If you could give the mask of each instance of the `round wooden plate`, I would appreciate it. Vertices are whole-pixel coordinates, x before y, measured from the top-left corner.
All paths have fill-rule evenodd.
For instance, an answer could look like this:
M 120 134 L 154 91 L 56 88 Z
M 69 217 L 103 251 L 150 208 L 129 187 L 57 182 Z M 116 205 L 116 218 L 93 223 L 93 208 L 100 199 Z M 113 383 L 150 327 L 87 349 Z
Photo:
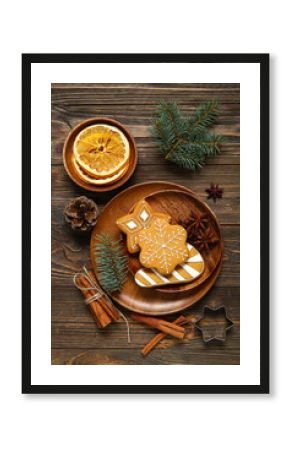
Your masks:
M 87 190 L 95 192 L 104 192 L 116 189 L 123 185 L 133 175 L 137 162 L 138 154 L 135 142 L 133 137 L 123 125 L 114 119 L 103 117 L 95 117 L 83 121 L 76 126 L 69 134 L 64 144 L 63 153 L 63 160 L 65 169 L 71 179 L 79 186 Z M 98 123 L 105 123 L 119 128 L 126 136 L 129 142 L 130 146 L 129 168 L 128 169 L 124 176 L 117 180 L 113 183 L 108 185 L 97 185 L 91 184 L 80 178 L 73 162 L 73 145 L 76 137 L 81 130 L 89 126 Z
M 219 224 L 215 215 L 209 207 L 195 196 L 192 192 L 183 192 L 179 190 L 168 189 L 166 190 L 157 192 L 145 197 L 146 200 L 151 206 L 154 211 L 167 214 L 172 217 L 171 224 L 178 224 L 180 220 L 184 221 L 191 216 L 203 215 L 207 217 L 213 233 L 214 237 L 218 239 L 218 243 L 212 248 L 210 252 L 200 251 L 205 263 L 205 267 L 204 271 L 200 277 L 190 283 L 165 286 L 158 288 L 153 288 L 165 293 L 173 293 L 191 291 L 204 282 L 212 274 L 219 263 L 223 253 L 223 241 Z M 142 267 L 140 263 L 138 255 L 129 255 L 129 267 L 133 275 Z
M 153 315 L 164 315 L 180 311 L 190 306 L 200 300 L 210 289 L 214 284 L 221 270 L 222 258 L 207 279 L 193 290 L 189 291 L 178 291 L 170 294 L 154 289 L 143 289 L 136 284 L 132 275 L 130 274 L 120 293 L 113 293 L 113 299 L 121 305 L 132 311 Z M 98 221 L 92 233 L 90 249 L 93 267 L 97 276 L 96 265 L 96 261 L 94 255 L 97 239 L 97 235 L 102 232 L 106 233 L 114 239 L 120 238 L 120 231 L 116 225 L 116 220 L 123 215 L 127 214 L 137 201 L 150 195 L 160 191 L 169 190 L 187 192 L 194 195 L 190 190 L 184 187 L 173 183 L 165 182 L 149 182 L 133 186 L 123 191 L 114 197 L 106 206 L 99 217 Z

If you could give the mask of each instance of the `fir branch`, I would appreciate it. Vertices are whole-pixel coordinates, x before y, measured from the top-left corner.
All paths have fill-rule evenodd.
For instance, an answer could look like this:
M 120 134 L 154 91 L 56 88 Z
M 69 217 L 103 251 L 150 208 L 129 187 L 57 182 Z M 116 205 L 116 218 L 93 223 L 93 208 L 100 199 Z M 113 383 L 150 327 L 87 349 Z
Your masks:
M 120 291 L 127 277 L 128 271 L 128 258 L 124 253 L 124 249 L 121 240 L 113 240 L 111 237 L 104 233 L 100 233 L 96 238 L 97 242 L 95 249 L 96 262 L 98 278 L 99 282 L 106 292 L 111 293 L 116 291 Z
M 180 144 L 174 153 L 171 153 L 167 159 L 173 162 L 179 166 L 186 169 L 195 170 L 202 168 L 205 162 L 205 157 L 203 153 L 198 146 L 194 146 L 191 142 L 186 144 Z
M 153 134 L 159 145 L 159 148 L 162 154 L 166 155 L 176 140 L 176 139 L 181 138 L 185 131 L 184 121 L 176 103 L 167 103 L 162 101 L 158 107 L 156 111 L 155 118 L 155 127 L 153 127 Z
M 206 128 L 214 124 L 218 115 L 219 107 L 218 100 L 213 100 L 215 101 L 208 102 L 200 105 L 196 110 L 195 115 L 191 123 L 190 127 L 192 127 L 197 131 L 202 131 Z
M 210 134 L 208 136 L 208 140 L 206 148 L 205 146 L 207 156 L 215 156 L 220 153 L 222 144 L 227 142 L 227 138 L 222 135 L 218 135 Z
M 196 170 L 202 167 L 205 163 L 207 156 L 214 156 L 220 152 L 221 145 L 226 141 L 223 136 L 210 134 L 207 129 L 216 121 L 218 113 L 218 102 L 214 101 L 203 104 L 198 107 L 193 118 L 187 118 L 183 116 L 176 103 L 167 103 L 162 101 L 159 105 L 156 111 L 154 125 L 151 130 L 160 152 L 167 159 L 184 168 Z

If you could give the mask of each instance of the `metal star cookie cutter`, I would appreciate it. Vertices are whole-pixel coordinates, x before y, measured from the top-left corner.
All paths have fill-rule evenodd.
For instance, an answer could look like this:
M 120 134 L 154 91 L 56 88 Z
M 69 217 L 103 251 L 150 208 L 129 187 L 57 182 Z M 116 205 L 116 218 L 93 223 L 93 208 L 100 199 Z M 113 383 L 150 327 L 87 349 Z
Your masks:
M 195 326 L 201 333 L 203 341 L 206 343 L 213 341 L 217 341 L 224 342 L 226 341 L 226 335 L 228 331 L 232 328 L 234 324 L 232 320 L 228 316 L 226 307 L 224 305 L 216 307 L 212 307 L 205 305 L 203 309 L 202 315 L 196 323 Z M 222 312 L 225 320 L 225 323 L 222 324 L 217 321 L 212 320 L 202 325 L 202 321 L 206 321 L 206 316 L 211 315 L 217 316 Z

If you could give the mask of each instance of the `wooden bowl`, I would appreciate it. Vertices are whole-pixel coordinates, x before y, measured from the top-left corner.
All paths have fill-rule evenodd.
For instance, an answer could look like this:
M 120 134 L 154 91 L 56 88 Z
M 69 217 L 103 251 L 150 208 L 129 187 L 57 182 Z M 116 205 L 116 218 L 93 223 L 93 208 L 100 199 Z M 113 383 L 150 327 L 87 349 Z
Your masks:
M 128 180 L 133 174 L 137 164 L 138 156 L 137 148 L 133 137 L 127 129 L 120 123 L 114 119 L 103 117 L 95 117 L 83 121 L 73 128 L 69 134 L 64 144 L 63 153 L 63 161 L 65 169 L 71 180 L 79 186 L 87 190 L 95 192 L 104 192 L 111 191 L 118 188 L 128 181 Z M 87 127 L 99 123 L 105 123 L 117 127 L 124 133 L 128 140 L 130 146 L 129 167 L 124 176 L 112 183 L 107 185 L 97 185 L 91 184 L 80 178 L 73 162 L 73 147 L 75 139 L 81 130 Z
M 171 293 L 164 292 L 156 289 L 147 289 L 139 287 L 135 282 L 132 274 L 130 274 L 121 291 L 113 294 L 112 297 L 115 301 L 129 310 L 145 314 L 160 316 L 177 312 L 187 308 L 204 297 L 214 284 L 220 272 L 222 264 L 222 256 L 215 268 L 205 281 L 192 290 L 178 291 Z M 160 182 L 156 181 L 135 185 L 121 192 L 110 201 L 103 210 L 92 233 L 90 248 L 92 264 L 95 272 L 97 276 L 97 262 L 94 256 L 98 233 L 106 233 L 114 239 L 119 239 L 121 234 L 116 224 L 116 219 L 128 213 L 135 203 L 151 194 L 166 190 L 186 192 L 194 195 L 192 191 L 183 186 L 167 182 Z

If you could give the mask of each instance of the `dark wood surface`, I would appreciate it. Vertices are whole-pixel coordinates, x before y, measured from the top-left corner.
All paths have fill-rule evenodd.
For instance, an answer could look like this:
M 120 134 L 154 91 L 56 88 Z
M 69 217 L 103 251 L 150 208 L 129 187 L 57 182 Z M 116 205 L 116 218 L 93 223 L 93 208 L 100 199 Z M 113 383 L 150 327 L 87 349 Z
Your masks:
M 240 165 L 239 153 L 240 95 L 238 84 L 82 84 L 53 84 L 52 89 L 52 268 L 52 364 L 240 364 L 239 320 L 240 316 L 240 264 L 239 189 Z M 221 273 L 215 285 L 204 298 L 188 310 L 197 320 L 200 316 L 204 305 L 216 306 L 225 305 L 234 326 L 229 332 L 225 343 L 214 342 L 205 344 L 197 330 L 193 330 L 185 342 L 178 342 L 173 339 L 166 339 L 144 359 L 140 352 L 141 347 L 156 333 L 144 325 L 135 322 L 131 324 L 132 343 L 128 344 L 126 327 L 122 321 L 102 330 L 98 330 L 79 292 L 73 285 L 73 275 L 82 269 L 84 264 L 90 265 L 89 248 L 89 237 L 81 237 L 73 234 L 63 221 L 63 210 L 67 201 L 76 196 L 84 194 L 95 200 L 101 209 L 119 191 L 134 184 L 152 180 L 171 181 L 185 186 L 195 191 L 202 200 L 206 201 L 205 190 L 212 181 L 224 187 L 224 196 L 215 203 L 209 199 L 208 204 L 216 214 L 221 225 L 225 243 L 225 254 Z M 62 161 L 63 144 L 70 130 L 82 120 L 98 115 L 111 117 L 123 123 L 135 137 L 139 153 L 139 162 L 134 175 L 120 190 L 101 194 L 86 192 L 74 184 L 65 172 Z M 214 130 L 227 136 L 228 140 L 223 146 L 221 155 L 208 160 L 207 165 L 198 173 L 187 172 L 164 160 L 160 156 L 150 136 L 149 129 L 156 103 L 161 99 L 176 101 L 186 113 L 192 113 L 197 104 L 217 97 L 220 102 L 220 116 Z M 177 316 L 165 316 L 170 320 Z

